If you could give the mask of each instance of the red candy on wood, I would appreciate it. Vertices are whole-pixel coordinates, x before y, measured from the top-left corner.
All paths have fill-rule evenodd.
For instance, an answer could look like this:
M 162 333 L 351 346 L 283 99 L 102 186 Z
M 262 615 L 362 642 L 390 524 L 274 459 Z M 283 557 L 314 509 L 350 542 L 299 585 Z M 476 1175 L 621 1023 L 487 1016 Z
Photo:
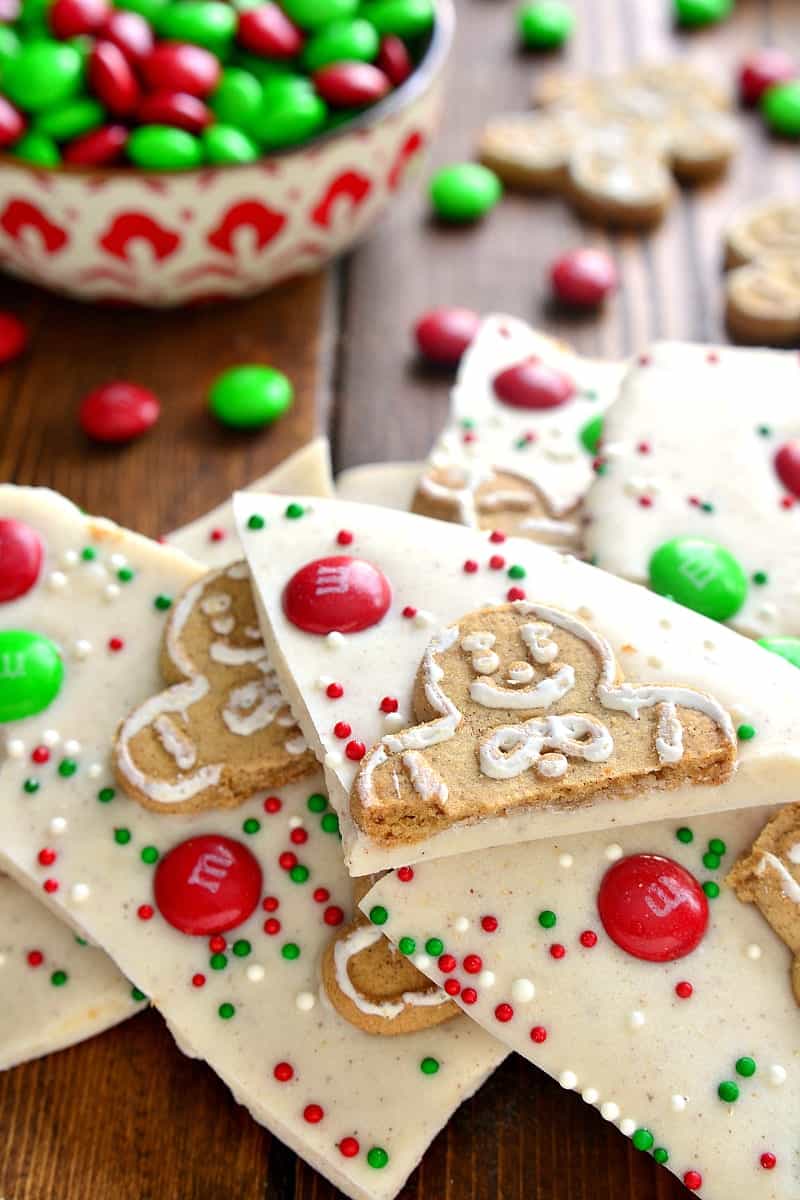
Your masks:
M 782 484 L 792 495 L 800 497 L 800 440 L 790 440 L 780 447 L 775 456 L 774 465 L 777 474 Z
M 4 97 L 0 95 L 0 148 L 11 146 L 19 140 L 26 128 L 26 123 L 22 114 Z
M 119 161 L 122 157 L 129 134 L 128 128 L 121 125 L 108 125 L 92 131 L 68 143 L 64 149 L 64 161 L 73 165 L 88 166 L 98 166 L 111 164 Z
M 109 10 L 106 0 L 55 0 L 49 10 L 48 16 L 51 29 L 56 38 L 66 39 L 96 32 L 100 28 L 107 17 Z
M 400 86 L 409 77 L 413 70 L 413 63 L 404 42 L 395 35 L 387 35 L 382 38 L 376 63 L 378 67 L 388 78 L 393 86 Z
M 130 63 L 121 49 L 111 41 L 98 41 L 93 48 L 89 59 L 88 78 L 90 88 L 113 116 L 126 116 L 134 113 L 140 98 L 140 88 Z
M 6 603 L 14 600 L 27 593 L 37 581 L 41 568 L 44 553 L 42 541 L 37 531 L 25 523 L 12 519 L 0 519 L 0 603 Z
M 193 133 L 198 133 L 212 123 L 214 118 L 212 112 L 204 102 L 197 97 L 184 92 L 174 92 L 158 91 L 145 96 L 138 107 L 136 115 L 139 122 L 143 124 L 167 125 L 180 128 Z
M 388 610 L 391 600 L 391 589 L 384 575 L 369 562 L 345 556 L 332 556 L 316 560 L 299 569 L 286 585 L 283 596 L 283 608 L 288 619 L 297 627 L 313 634 L 326 634 L 336 631 L 344 634 L 358 632 L 378 623 Z
M 610 256 L 603 251 L 591 248 L 579 248 L 563 255 L 555 261 L 551 269 L 551 282 L 556 298 L 569 305 L 579 307 L 594 307 L 601 303 L 609 293 L 616 289 L 618 281 L 616 268 Z
M 493 380 L 494 391 L 500 400 L 511 407 L 534 410 L 548 409 L 560 406 L 572 398 L 575 392 L 575 384 L 568 376 L 533 357 L 503 370 Z
M 23 323 L 12 313 L 0 310 L 0 366 L 12 361 L 22 354 L 27 345 L 27 330 Z
M 659 855 L 637 854 L 620 860 L 605 873 L 598 894 L 598 911 L 607 934 L 622 949 L 634 957 L 651 962 L 667 962 L 686 956 L 696 948 L 706 931 L 709 915 L 707 899 L 697 880 L 677 862 Z
M 123 443 L 139 437 L 152 427 L 158 419 L 160 411 L 159 401 L 151 391 L 138 385 L 123 381 L 116 381 L 101 386 L 88 394 L 82 403 L 79 414 L 79 421 L 85 433 L 93 440 L 110 443 Z
M 314 73 L 313 79 L 316 90 L 321 97 L 333 107 L 359 107 L 375 103 L 388 93 L 391 87 L 390 81 L 380 69 L 368 63 L 357 61 L 348 61 L 331 64 Z
M 99 36 L 117 46 L 132 64 L 136 64 L 151 54 L 154 44 L 154 37 L 152 29 L 148 22 L 139 14 L 131 11 L 115 10 L 109 14 L 99 31 Z
M 798 75 L 797 65 L 793 59 L 786 51 L 776 48 L 762 48 L 750 55 L 742 62 L 739 72 L 739 90 L 741 99 L 745 104 L 754 105 L 759 102 L 764 92 L 773 85 L 793 79 Z
M 290 59 L 299 54 L 303 47 L 304 39 L 302 32 L 297 28 L 279 6 L 274 3 L 267 3 L 240 13 L 237 31 L 237 39 L 244 48 L 255 54 L 282 59 Z
M 188 839 L 170 850 L 157 867 L 154 880 L 155 903 L 162 916 L 170 925 L 191 936 L 206 936 L 225 932 L 242 924 L 252 914 L 259 902 L 262 885 L 261 867 L 249 849 L 239 842 L 221 835 L 204 835 Z
M 434 363 L 447 366 L 456 366 L 476 335 L 481 319 L 478 313 L 465 308 L 455 307 L 441 307 L 427 312 L 418 320 L 414 328 L 414 335 L 418 349 L 425 358 Z
M 219 61 L 213 54 L 201 47 L 186 43 L 162 43 L 156 47 L 142 64 L 142 70 L 149 88 L 156 91 L 183 92 L 202 98 L 210 94 L 218 84 L 221 70 Z

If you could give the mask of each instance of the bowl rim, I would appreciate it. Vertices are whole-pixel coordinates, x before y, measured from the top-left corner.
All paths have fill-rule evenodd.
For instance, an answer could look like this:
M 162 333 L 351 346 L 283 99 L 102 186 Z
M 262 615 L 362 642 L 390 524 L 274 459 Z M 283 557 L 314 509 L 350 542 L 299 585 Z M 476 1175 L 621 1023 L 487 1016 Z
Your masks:
M 429 44 L 422 59 L 407 80 L 381 100 L 341 127 L 325 131 L 298 145 L 267 153 L 250 163 L 232 164 L 203 164 L 189 169 L 157 170 L 143 169 L 132 164 L 85 166 L 76 164 L 62 163 L 55 167 L 46 167 L 20 159 L 8 153 L 0 153 L 0 168 L 11 168 L 52 178 L 60 176 L 117 179 L 190 179 L 211 171 L 256 170 L 271 162 L 285 160 L 307 154 L 352 134 L 357 135 L 405 108 L 426 91 L 444 63 L 452 44 L 456 21 L 454 0 L 433 0 L 436 16 Z

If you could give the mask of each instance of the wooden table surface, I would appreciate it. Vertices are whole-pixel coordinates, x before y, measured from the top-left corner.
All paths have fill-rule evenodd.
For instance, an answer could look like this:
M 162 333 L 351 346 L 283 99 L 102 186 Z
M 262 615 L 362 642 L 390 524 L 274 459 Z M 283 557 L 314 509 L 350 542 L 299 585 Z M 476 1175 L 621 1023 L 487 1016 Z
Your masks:
M 407 334 L 415 316 L 431 304 L 454 303 L 514 313 L 570 339 L 587 353 L 619 357 L 654 338 L 720 339 L 720 230 L 740 204 L 778 192 L 799 194 L 798 149 L 770 142 L 754 115 L 742 115 L 743 147 L 727 182 L 694 194 L 684 193 L 662 228 L 649 239 L 583 230 L 558 199 L 508 198 L 478 229 L 440 229 L 430 223 L 420 187 L 409 189 L 368 243 L 325 275 L 301 279 L 255 300 L 183 313 L 102 311 L 70 304 L 8 280 L 0 281 L 0 306 L 18 311 L 32 330 L 31 354 L 0 374 L 0 478 L 55 487 L 86 508 L 155 535 L 193 518 L 303 444 L 317 430 L 329 431 L 337 468 L 362 462 L 424 456 L 445 418 L 448 380 L 412 362 Z M 246 1115 L 207 1067 L 180 1056 L 158 1016 L 149 1012 L 82 1046 L 0 1075 L 0 1197 L 18 1200 L 332 1200 L 334 1190 Z M 442 1132 L 401 1195 L 404 1200 L 676 1200 L 685 1190 L 579 1100 L 520 1059 L 510 1059 Z M 443 133 L 433 154 L 437 163 L 467 158 L 484 117 L 524 106 L 533 77 L 566 64 L 577 71 L 612 70 L 634 61 L 689 55 L 730 80 L 741 56 L 761 44 L 779 44 L 800 55 L 800 21 L 795 0 L 738 0 L 735 15 L 724 25 L 684 36 L 671 29 L 669 0 L 574 0 L 579 27 L 565 56 L 523 56 L 515 50 L 512 0 L 457 0 L 459 23 Z M 208 384 L 223 367 L 248 360 L 264 360 L 290 373 L 298 394 L 293 411 L 274 428 L 256 436 L 227 433 L 211 423 L 204 404 Z M 75 424 L 75 409 L 85 391 L 111 377 L 128 377 L 155 388 L 164 402 L 162 422 L 148 438 L 120 451 L 89 447 Z M 557 251 L 590 240 L 612 249 L 624 284 L 602 318 L 567 319 L 547 306 L 546 266 Z

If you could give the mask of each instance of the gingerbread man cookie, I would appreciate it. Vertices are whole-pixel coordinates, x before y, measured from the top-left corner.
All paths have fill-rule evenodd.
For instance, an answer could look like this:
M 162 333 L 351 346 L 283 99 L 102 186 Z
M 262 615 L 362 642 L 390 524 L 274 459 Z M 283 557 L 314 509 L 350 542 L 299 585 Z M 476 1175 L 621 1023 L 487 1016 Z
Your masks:
M 728 100 L 708 78 L 683 63 L 641 67 L 614 76 L 580 80 L 550 80 L 534 97 L 540 108 L 532 114 L 514 114 L 493 119 L 484 129 L 479 145 L 479 158 L 513 186 L 562 192 L 581 214 L 597 222 L 644 228 L 660 221 L 669 206 L 674 192 L 673 175 L 686 182 L 701 182 L 719 175 L 726 167 L 738 144 L 734 123 L 726 111 Z
M 800 804 L 787 805 L 762 830 L 749 852 L 742 856 L 728 876 L 727 881 L 734 889 L 740 900 L 754 904 L 794 955 L 791 974 L 794 996 L 800 1005 Z
M 261 637 L 246 563 L 238 563 L 208 574 L 187 590 L 176 604 L 165 629 L 161 658 L 161 671 L 170 687 L 139 706 L 121 725 L 115 747 L 114 766 L 120 786 L 146 807 L 179 812 L 240 805 L 259 789 L 284 784 L 310 771 L 314 762 L 282 696 Z
M 473 612 L 432 638 L 415 681 L 414 710 L 420 724 L 388 735 L 364 758 L 354 784 L 351 803 L 355 821 L 375 842 L 388 846 L 418 841 L 453 824 L 526 807 L 568 808 L 682 783 L 719 784 L 731 775 L 735 758 L 735 736 L 728 713 L 711 697 L 684 687 L 625 684 L 609 644 L 598 632 L 575 617 L 546 606 L 518 601 Z
M 750 208 L 740 215 L 727 230 L 725 239 L 726 265 L 730 268 L 725 280 L 726 322 L 733 337 L 738 341 L 785 346 L 800 341 L 800 202 L 793 200 L 772 200 Z
M 380 914 L 376 912 L 374 923 L 356 909 L 355 918 L 334 936 L 324 952 L 321 969 L 323 988 L 337 1012 L 352 1025 L 370 1034 L 391 1036 L 415 1033 L 442 1023 L 458 1015 L 459 1010 L 442 989 L 432 985 L 412 961 L 412 957 L 420 961 L 414 942 L 396 948 L 384 937 L 380 928 Z M 366 876 L 353 882 L 353 898 L 355 907 L 377 881 L 377 877 Z

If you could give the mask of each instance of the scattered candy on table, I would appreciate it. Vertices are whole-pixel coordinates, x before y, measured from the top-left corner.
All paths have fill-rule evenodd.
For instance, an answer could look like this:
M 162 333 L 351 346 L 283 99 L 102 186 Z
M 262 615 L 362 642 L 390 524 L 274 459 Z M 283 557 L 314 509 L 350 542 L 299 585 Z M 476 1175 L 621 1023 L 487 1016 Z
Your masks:
M 767 89 L 777 84 L 786 82 L 797 77 L 798 73 L 797 65 L 791 55 L 778 47 L 764 47 L 747 56 L 742 62 L 739 69 L 739 92 L 742 102 L 749 105 L 757 104 Z
M 694 27 L 716 23 L 723 20 L 731 14 L 733 7 L 733 0 L 674 0 L 674 10 L 676 19 L 680 25 Z
M 417 347 L 421 355 L 430 362 L 445 366 L 456 366 L 477 333 L 481 320 L 480 315 L 472 310 L 459 307 L 441 307 L 424 313 L 415 324 L 414 336 Z
M 767 124 L 771 131 L 783 137 L 794 138 L 800 137 L 800 78 L 769 87 L 763 94 L 761 100 L 761 110 Z
M 487 167 L 476 163 L 460 163 L 441 168 L 434 176 L 430 185 L 430 199 L 436 215 L 444 221 L 455 223 L 466 223 L 480 219 L 498 203 L 502 196 L 502 185 L 497 175 Z
M 578 248 L 562 255 L 552 265 L 550 275 L 554 295 L 560 302 L 577 307 L 596 307 L 618 286 L 618 274 L 612 258 L 604 251 L 593 248 Z
M 160 402 L 153 392 L 137 384 L 124 381 L 115 381 L 103 385 L 89 393 L 82 402 L 79 413 L 79 423 L 86 434 L 95 441 L 109 443 L 124 443 L 140 437 L 156 423 L 160 414 Z
M 270 0 L 240 9 L 220 0 L 114 0 L 60 0 L 33 4 L 28 0 L 15 23 L 0 27 L 0 147 L 37 166 L 105 166 L 127 161 L 147 170 L 187 170 L 205 163 L 247 163 L 271 151 L 296 145 L 357 115 L 407 79 L 424 52 L 436 16 L 433 0 L 312 0 Z
M 13 361 L 23 353 L 27 345 L 27 331 L 23 323 L 12 313 L 5 311 L 0 311 L 0 365 Z
M 525 47 L 538 50 L 549 50 L 558 48 L 565 44 L 573 32 L 575 21 L 574 11 L 560 0 L 534 0 L 534 2 L 526 3 L 519 9 L 517 18 L 520 37 Z
M 292 405 L 294 396 L 292 384 L 285 374 L 271 367 L 254 364 L 233 367 L 222 373 L 215 381 L 210 391 L 209 402 L 212 413 L 223 424 L 240 429 L 255 429 L 272 423 L 284 414 Z

